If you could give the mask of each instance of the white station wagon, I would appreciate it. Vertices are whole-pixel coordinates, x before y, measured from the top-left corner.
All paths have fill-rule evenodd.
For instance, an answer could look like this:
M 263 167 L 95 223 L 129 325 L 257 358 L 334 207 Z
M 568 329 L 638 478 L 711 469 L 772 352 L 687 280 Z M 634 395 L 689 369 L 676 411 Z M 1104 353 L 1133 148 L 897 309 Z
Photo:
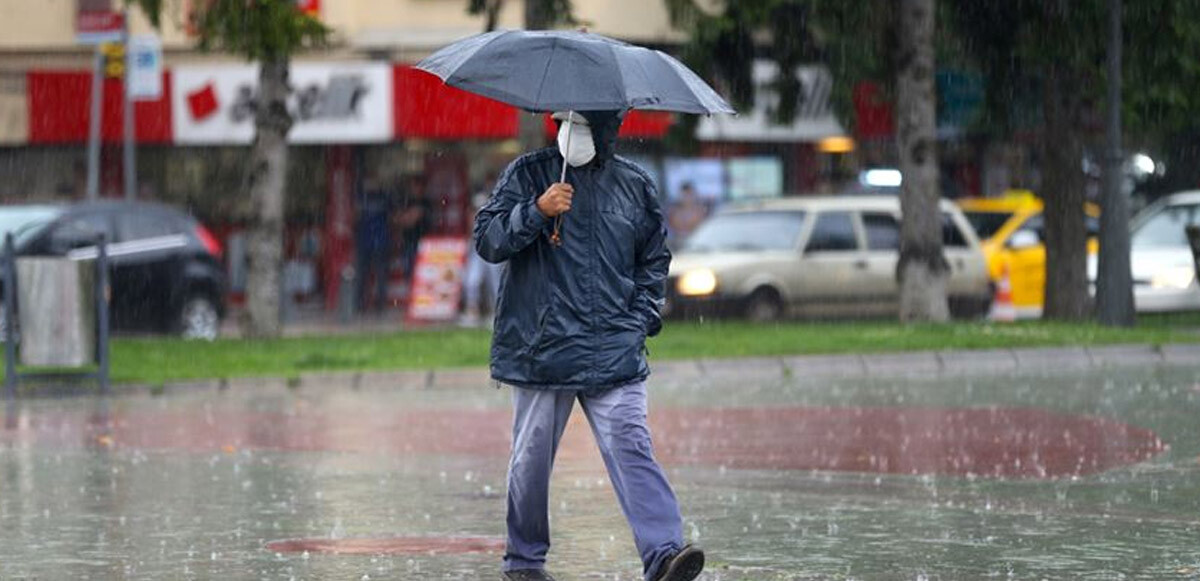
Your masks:
M 899 247 L 900 199 L 894 196 L 846 196 L 842 197 L 797 197 L 761 201 L 727 208 L 700 225 L 671 263 L 667 292 L 667 315 L 687 317 L 709 314 L 734 314 L 758 321 L 768 321 L 791 315 L 829 317 L 898 316 L 899 290 L 896 275 Z M 951 271 L 947 286 L 952 312 L 957 316 L 978 316 L 987 312 L 993 295 L 979 241 L 961 211 L 949 201 L 941 201 L 943 243 Z

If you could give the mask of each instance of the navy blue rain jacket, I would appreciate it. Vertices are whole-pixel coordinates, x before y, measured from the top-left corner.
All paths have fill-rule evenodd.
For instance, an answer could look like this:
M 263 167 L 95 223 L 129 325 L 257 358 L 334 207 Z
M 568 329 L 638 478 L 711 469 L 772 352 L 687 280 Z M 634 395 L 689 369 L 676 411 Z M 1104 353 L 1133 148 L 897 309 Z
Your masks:
M 561 246 L 556 247 L 548 240 L 554 223 L 536 208 L 536 199 L 559 178 L 563 160 L 555 147 L 529 153 L 512 162 L 499 180 L 490 200 L 477 214 L 474 229 L 476 249 L 483 259 L 495 263 L 507 261 L 499 292 L 491 354 L 491 376 L 501 383 L 535 389 L 594 389 L 620 386 L 645 379 L 649 374 L 643 343 L 661 329 L 660 311 L 671 256 L 665 244 L 666 230 L 654 183 L 638 165 L 611 154 L 621 117 L 585 113 L 591 124 L 597 151 L 596 159 L 583 166 L 568 168 L 566 181 L 575 187 L 571 210 L 565 214 Z

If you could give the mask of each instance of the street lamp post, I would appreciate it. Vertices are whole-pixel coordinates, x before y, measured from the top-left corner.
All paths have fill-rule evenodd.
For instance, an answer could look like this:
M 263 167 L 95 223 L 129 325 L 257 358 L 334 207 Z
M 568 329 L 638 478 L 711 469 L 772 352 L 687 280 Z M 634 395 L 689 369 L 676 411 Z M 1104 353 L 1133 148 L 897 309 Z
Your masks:
M 135 112 L 131 95 L 131 78 L 133 69 L 131 59 L 135 58 L 130 48 L 129 13 L 126 9 L 124 21 L 123 37 L 122 41 L 125 48 L 124 56 L 126 63 L 122 79 L 123 85 L 123 126 L 124 151 L 123 155 L 124 193 L 126 201 L 133 201 L 136 197 L 137 179 L 136 170 L 136 145 L 134 140 L 135 120 Z
M 1129 200 L 1121 189 L 1123 156 L 1121 132 L 1122 40 L 1122 0 L 1109 0 L 1108 95 L 1106 133 L 1107 146 L 1104 161 L 1099 263 L 1097 281 L 1097 319 L 1103 324 L 1113 326 L 1132 326 L 1135 322 L 1132 286 L 1129 222 L 1130 206 Z

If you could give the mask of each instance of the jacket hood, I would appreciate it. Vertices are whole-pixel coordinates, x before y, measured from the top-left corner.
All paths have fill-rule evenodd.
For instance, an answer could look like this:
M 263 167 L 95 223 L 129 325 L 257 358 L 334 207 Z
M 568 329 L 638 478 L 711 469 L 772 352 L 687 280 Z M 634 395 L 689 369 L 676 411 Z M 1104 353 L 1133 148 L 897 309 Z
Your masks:
M 616 153 L 615 148 L 620 127 L 626 114 L 626 111 L 577 111 L 576 114 L 580 115 L 586 119 L 590 127 L 596 152 L 595 158 L 588 165 L 596 164 L 598 168 L 612 159 Z M 562 121 L 556 120 L 557 127 L 561 127 Z

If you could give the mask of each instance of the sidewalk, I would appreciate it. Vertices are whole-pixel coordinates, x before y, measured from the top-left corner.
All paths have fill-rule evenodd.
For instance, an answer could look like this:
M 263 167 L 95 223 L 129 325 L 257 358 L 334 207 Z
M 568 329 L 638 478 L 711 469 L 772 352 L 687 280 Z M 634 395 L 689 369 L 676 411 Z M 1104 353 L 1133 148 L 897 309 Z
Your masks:
M 1200 515 L 1200 345 L 1145 346 L 668 361 L 655 364 L 648 417 L 655 449 L 682 504 L 685 538 L 705 546 L 713 564 L 698 581 L 794 581 L 800 579 L 1196 579 L 1200 564 L 1194 544 Z M 39 397 L 9 401 L 0 428 L 0 579 L 432 579 L 467 581 L 497 578 L 504 545 L 504 511 L 512 416 L 509 390 L 488 389 L 485 369 L 323 374 L 225 382 L 226 389 L 119 390 L 120 397 Z M 641 581 L 641 566 L 583 413 L 575 413 L 558 449 L 550 508 L 554 531 L 549 568 L 561 581 Z
M 767 381 L 797 378 L 830 379 L 998 375 L 1016 373 L 1058 373 L 1152 365 L 1200 365 L 1200 344 L 1170 344 L 1161 346 L 1143 345 L 1116 345 L 1089 347 L 931 351 L 897 353 L 818 355 L 651 361 L 652 382 L 676 383 L 699 379 Z M 477 387 L 492 384 L 487 368 L 460 368 L 455 369 L 325 372 L 303 373 L 295 377 L 259 377 L 166 383 L 162 388 L 170 390 L 201 387 L 240 388 L 267 386 L 347 386 L 353 389 L 427 389 Z

